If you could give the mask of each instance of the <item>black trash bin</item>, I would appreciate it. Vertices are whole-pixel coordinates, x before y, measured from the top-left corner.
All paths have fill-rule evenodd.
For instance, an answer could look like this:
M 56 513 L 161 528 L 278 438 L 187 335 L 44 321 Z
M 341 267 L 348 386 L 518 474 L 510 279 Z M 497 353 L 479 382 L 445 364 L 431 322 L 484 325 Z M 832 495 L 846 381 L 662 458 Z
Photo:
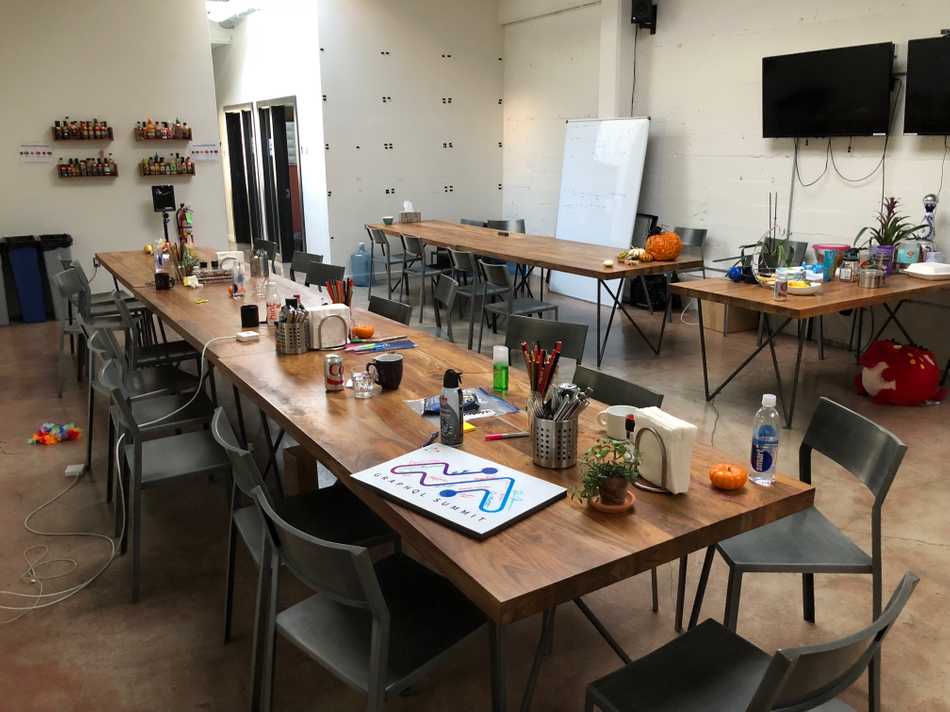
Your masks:
M 52 277 L 63 270 L 62 260 L 71 260 L 71 246 L 74 239 L 68 234 L 45 234 L 39 236 L 43 256 L 44 278 L 44 291 L 47 305 L 51 304 L 55 318 L 61 322 L 67 315 L 67 305 L 52 282 Z
M 5 288 L 10 318 L 28 323 L 42 322 L 48 320 L 47 303 L 44 285 L 45 280 L 40 243 L 34 236 L 17 236 L 0 239 L 0 248 L 3 252 L 3 264 Z

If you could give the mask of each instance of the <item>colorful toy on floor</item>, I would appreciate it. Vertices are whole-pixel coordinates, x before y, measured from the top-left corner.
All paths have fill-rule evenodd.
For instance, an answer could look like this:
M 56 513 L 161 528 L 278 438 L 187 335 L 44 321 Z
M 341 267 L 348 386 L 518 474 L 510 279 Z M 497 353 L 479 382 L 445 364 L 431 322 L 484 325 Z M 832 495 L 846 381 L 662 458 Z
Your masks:
M 939 387 L 940 371 L 932 352 L 914 345 L 903 345 L 890 340 L 881 340 L 873 342 L 860 358 L 861 372 L 855 376 L 855 386 L 858 394 L 871 396 L 874 403 L 881 404 L 904 405 L 919 405 L 927 401 L 939 401 L 944 399 L 947 393 L 945 388 Z
M 62 442 L 76 440 L 80 438 L 81 430 L 72 422 L 60 425 L 50 422 L 45 422 L 32 436 L 28 443 L 36 445 L 54 445 Z

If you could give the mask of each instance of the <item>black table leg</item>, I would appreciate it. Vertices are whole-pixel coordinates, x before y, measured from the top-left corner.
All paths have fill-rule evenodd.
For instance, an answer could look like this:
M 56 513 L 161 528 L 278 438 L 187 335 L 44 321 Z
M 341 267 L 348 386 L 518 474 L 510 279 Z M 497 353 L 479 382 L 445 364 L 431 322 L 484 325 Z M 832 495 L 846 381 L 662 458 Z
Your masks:
M 283 489 L 276 463 L 276 459 L 280 444 L 286 432 L 281 428 L 276 439 L 272 441 L 266 413 L 261 409 L 259 409 L 263 429 L 270 453 L 267 462 L 261 478 L 265 481 L 272 465 L 274 466 L 275 472 L 275 478 L 280 496 L 284 496 Z
M 573 601 L 601 636 L 607 643 L 624 664 L 631 664 L 632 660 L 619 643 L 610 633 L 604 625 L 596 616 L 587 605 L 582 598 L 578 597 Z
M 530 710 L 531 704 L 544 657 L 551 654 L 551 644 L 556 608 L 543 610 L 541 631 L 536 652 L 531 667 L 520 707 L 521 712 L 526 712 Z
M 597 355 L 597 366 L 600 367 L 602 360 L 603 354 L 606 348 L 606 337 L 603 341 L 603 348 L 601 345 L 601 288 L 604 284 L 603 280 L 598 280 L 596 290 L 596 333 Z
M 659 355 L 661 350 L 666 326 L 667 319 L 671 318 L 670 283 L 670 275 L 666 275 L 667 281 L 667 308 L 664 313 L 658 338 L 655 345 L 645 334 L 627 310 L 622 301 L 623 291 L 626 278 L 620 277 L 619 289 L 615 293 L 610 287 L 605 280 L 598 280 L 597 297 L 597 328 L 598 366 L 600 366 L 609 336 L 614 315 L 618 309 L 628 320 L 655 355 Z M 613 302 L 605 333 L 602 340 L 600 334 L 600 292 L 601 288 L 605 289 Z
M 707 357 L 704 326 L 702 306 L 702 300 L 697 297 L 697 303 L 698 323 L 701 346 L 702 363 L 704 383 L 704 389 L 706 400 L 709 401 L 713 398 L 710 394 L 709 385 Z
M 491 684 L 492 712 L 507 712 L 507 681 L 504 642 L 504 625 L 489 620 Z

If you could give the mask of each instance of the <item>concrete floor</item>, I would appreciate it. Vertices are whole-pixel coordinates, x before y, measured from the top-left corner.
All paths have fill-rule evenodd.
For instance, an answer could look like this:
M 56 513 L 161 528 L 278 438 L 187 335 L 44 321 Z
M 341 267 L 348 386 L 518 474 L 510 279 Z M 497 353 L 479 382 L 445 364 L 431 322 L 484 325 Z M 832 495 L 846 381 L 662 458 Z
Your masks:
M 221 635 L 227 513 L 223 486 L 199 481 L 153 491 L 144 497 L 143 596 L 137 605 L 128 604 L 126 560 L 119 558 L 93 586 L 63 603 L 0 627 L 0 711 L 182 710 L 231 711 L 246 708 L 255 576 L 249 557 L 239 552 L 234 641 L 224 646 Z M 950 710 L 950 684 L 945 673 L 950 651 L 950 487 L 946 479 L 950 454 L 945 407 L 882 408 L 852 394 L 851 379 L 857 368 L 845 352 L 831 348 L 824 363 L 809 346 L 802 378 L 803 389 L 794 430 L 782 432 L 781 471 L 796 474 L 798 445 L 819 394 L 855 408 L 893 431 L 911 446 L 885 506 L 885 595 L 910 568 L 922 581 L 884 647 L 884 710 Z M 64 487 L 63 467 L 83 460 L 84 441 L 52 447 L 27 446 L 29 436 L 42 421 L 85 423 L 85 386 L 70 378 L 62 401 L 55 395 L 55 323 L 0 329 L 0 589 L 35 593 L 38 588 L 17 581 L 25 567 L 24 548 L 49 544 L 51 558 L 75 558 L 80 569 L 44 585 L 47 592 L 74 584 L 99 569 L 108 556 L 108 544 L 101 540 L 36 536 L 23 531 L 23 516 Z M 668 328 L 662 357 L 654 357 L 626 322 L 615 325 L 603 369 L 664 392 L 666 410 L 699 425 L 700 437 L 741 460 L 747 457 L 752 415 L 763 392 L 774 390 L 769 363 L 764 355 L 711 405 L 704 403 L 697 328 L 677 321 Z M 870 618 L 870 579 L 862 576 L 817 576 L 817 624 L 802 621 L 799 578 L 791 575 L 747 575 L 738 630 L 764 649 L 830 640 L 863 626 Z M 618 667 L 619 662 L 573 606 L 558 611 L 554 653 L 545 663 L 533 708 L 537 710 L 581 710 L 586 683 Z M 648 575 L 593 593 L 587 600 L 633 657 L 639 656 L 672 638 L 675 566 L 660 569 L 661 611 L 650 612 Z M 486 636 L 478 637 L 439 668 L 414 697 L 391 700 L 388 710 L 488 710 L 488 657 Z M 276 710 L 320 710 L 363 710 L 363 699 L 286 644 L 277 645 Z M 32 523 L 40 529 L 109 532 L 112 518 L 104 500 L 104 408 L 98 409 L 94 477 L 85 479 Z M 830 463 L 817 457 L 814 473 L 818 506 L 861 545 L 868 549 L 870 494 Z M 512 698 L 519 699 L 537 639 L 539 619 L 528 619 L 510 628 L 509 661 Z M 751 349 L 753 335 L 708 336 L 713 382 L 725 375 Z M 703 613 L 720 618 L 725 590 L 724 566 L 716 560 Z M 592 322 L 592 305 L 561 299 L 563 320 Z M 867 708 L 864 676 L 842 697 L 857 709 Z M 691 602 L 702 556 L 690 558 L 687 605 Z M 281 603 L 296 601 L 305 592 L 287 577 Z M 638 315 L 649 335 L 655 335 L 660 317 Z M 789 368 L 793 352 L 790 338 L 779 347 L 782 363 Z M 592 336 L 585 362 L 595 362 Z M 5 595 L 2 605 L 23 605 Z M 465 325 L 459 321 L 456 333 L 463 339 Z

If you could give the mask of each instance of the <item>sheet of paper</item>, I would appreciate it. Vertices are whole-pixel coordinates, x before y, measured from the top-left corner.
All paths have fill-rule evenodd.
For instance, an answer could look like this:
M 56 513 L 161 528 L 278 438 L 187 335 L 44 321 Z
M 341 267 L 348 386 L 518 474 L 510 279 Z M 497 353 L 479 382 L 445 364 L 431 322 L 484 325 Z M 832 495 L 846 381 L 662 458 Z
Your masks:
M 565 488 L 448 446 L 432 444 L 352 475 L 353 479 L 363 482 L 388 497 L 476 538 L 484 538 L 493 534 L 566 495 Z
M 20 162 L 27 163 L 45 163 L 49 164 L 54 162 L 53 153 L 51 146 L 47 144 L 20 144 L 18 147 L 18 153 Z
M 196 143 L 189 146 L 193 162 L 206 161 L 217 161 L 220 156 L 220 145 L 215 143 L 207 144 L 200 144 Z

